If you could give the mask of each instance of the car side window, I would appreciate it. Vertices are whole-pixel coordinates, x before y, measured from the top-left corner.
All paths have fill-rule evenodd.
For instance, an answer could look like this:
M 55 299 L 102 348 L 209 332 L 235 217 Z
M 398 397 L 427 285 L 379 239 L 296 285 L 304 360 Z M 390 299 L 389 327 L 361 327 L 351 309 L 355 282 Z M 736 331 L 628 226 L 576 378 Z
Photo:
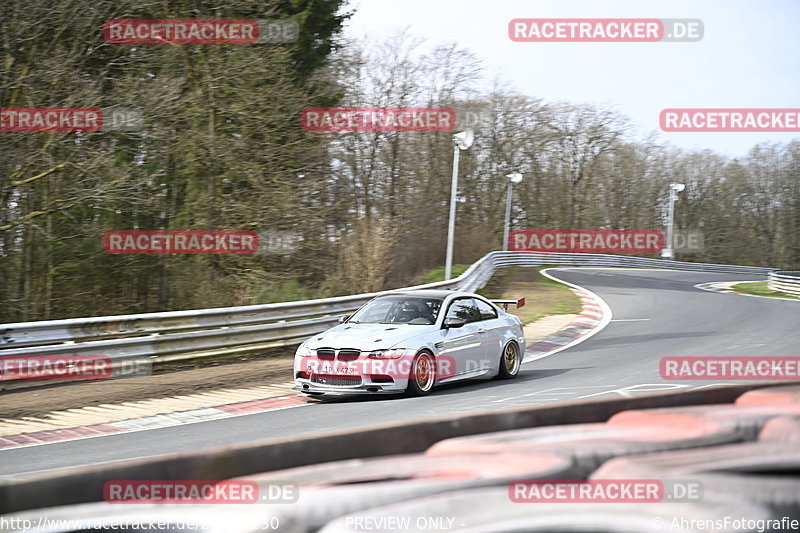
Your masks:
M 474 300 L 480 313 L 481 320 L 485 320 L 494 319 L 498 317 L 496 310 L 492 306 L 486 302 L 480 299 L 474 299 Z
M 481 320 L 481 315 L 472 298 L 464 298 L 452 302 L 447 313 L 446 318 L 459 318 L 467 321 L 467 323 L 476 322 Z

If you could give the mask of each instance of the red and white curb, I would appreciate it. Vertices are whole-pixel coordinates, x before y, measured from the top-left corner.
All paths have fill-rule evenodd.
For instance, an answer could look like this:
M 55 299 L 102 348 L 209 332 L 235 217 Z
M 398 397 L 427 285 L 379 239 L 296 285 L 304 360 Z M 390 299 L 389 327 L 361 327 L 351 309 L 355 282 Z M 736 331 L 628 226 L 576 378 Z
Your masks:
M 582 311 L 574 321 L 562 330 L 546 338 L 527 346 L 523 359 L 523 363 L 531 362 L 551 355 L 581 343 L 600 331 L 611 321 L 612 315 L 611 310 L 604 300 L 592 292 L 580 286 L 564 281 L 553 276 L 548 271 L 553 269 L 546 269 L 542 271 L 542 275 L 559 283 L 566 285 L 581 299 Z
M 0 437 L 0 450 L 48 444 L 67 441 L 169 427 L 218 419 L 277 410 L 304 405 L 316 402 L 302 395 L 297 394 L 224 405 L 214 407 L 175 412 L 137 418 L 132 418 L 120 421 L 70 428 L 58 429 L 4 436 Z
M 744 282 L 740 281 L 737 281 L 735 282 L 716 282 L 706 283 L 694 285 L 694 287 L 703 290 L 713 292 L 725 293 L 732 294 L 737 294 L 746 295 L 738 291 L 733 290 L 732 287 L 737 284 Z
M 733 294 L 758 298 L 767 298 L 773 300 L 798 301 L 796 298 L 783 298 L 779 296 L 764 296 L 753 294 L 745 293 L 733 290 L 732 287 L 738 284 L 752 282 L 752 280 L 747 281 L 719 282 L 706 283 L 694 285 L 695 288 L 707 291 L 714 292 Z

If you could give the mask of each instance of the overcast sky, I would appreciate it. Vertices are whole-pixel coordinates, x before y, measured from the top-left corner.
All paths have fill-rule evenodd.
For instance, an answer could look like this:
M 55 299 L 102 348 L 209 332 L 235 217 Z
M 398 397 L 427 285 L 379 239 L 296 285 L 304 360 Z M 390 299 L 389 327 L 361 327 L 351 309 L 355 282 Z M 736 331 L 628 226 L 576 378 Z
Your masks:
M 658 131 L 659 112 L 665 108 L 800 108 L 800 1 L 788 0 L 350 0 L 356 11 L 346 30 L 346 36 L 386 36 L 404 28 L 433 42 L 456 42 L 471 50 L 489 66 L 489 79 L 498 74 L 520 92 L 547 100 L 564 100 L 575 103 L 595 103 L 611 107 L 629 117 L 635 128 L 633 134 L 640 138 L 657 131 L 659 138 L 686 149 L 709 149 L 732 156 L 744 155 L 753 145 L 764 142 L 784 142 L 800 136 L 794 133 L 667 133 Z M 703 41 L 690 43 L 512 43 L 507 34 L 508 21 L 515 18 L 702 18 L 705 31 Z

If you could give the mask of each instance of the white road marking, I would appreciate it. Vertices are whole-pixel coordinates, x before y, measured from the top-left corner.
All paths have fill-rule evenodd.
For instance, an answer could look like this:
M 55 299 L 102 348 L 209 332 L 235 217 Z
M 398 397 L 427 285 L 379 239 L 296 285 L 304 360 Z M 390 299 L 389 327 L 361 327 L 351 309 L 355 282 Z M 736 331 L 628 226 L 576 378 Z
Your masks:
M 572 395 L 576 394 L 573 389 L 590 389 L 597 388 L 594 386 L 581 386 L 579 387 L 574 387 L 568 388 L 560 387 L 538 391 L 526 394 L 504 398 L 503 399 L 492 401 L 495 403 L 518 399 L 536 395 L 541 394 L 548 393 L 551 395 L 559 394 L 562 395 Z M 552 392 L 558 390 L 566 390 L 571 392 Z
M 633 394 L 639 392 L 654 392 L 662 390 L 671 390 L 689 387 L 688 385 L 682 384 L 640 384 L 618 389 L 614 389 L 578 397 L 578 399 L 588 398 L 598 396 L 609 394 L 618 394 L 624 397 L 629 398 Z M 640 387 L 651 387 L 647 389 L 640 389 Z
M 526 364 L 549 356 L 552 353 L 546 352 L 536 356 L 530 357 L 524 356 L 523 359 L 523 363 L 521 364 Z
M 552 280 L 570 287 L 579 293 L 587 295 L 596 302 L 603 312 L 603 320 L 595 327 L 586 334 L 557 349 L 532 357 L 527 357 L 524 353 L 522 364 L 526 364 L 553 355 L 583 342 L 587 340 L 605 328 L 612 318 L 612 311 L 605 301 L 596 294 L 580 286 L 557 278 L 550 274 L 548 270 L 570 270 L 570 267 L 555 267 L 542 270 L 541 274 Z
M 652 319 L 648 318 L 636 318 L 634 319 L 614 319 L 610 321 L 613 322 L 631 322 L 644 321 L 648 321 Z
M 699 386 L 692 389 L 690 390 L 698 390 L 703 388 L 719 386 L 728 385 L 734 385 L 734 383 L 711 383 L 713 384 L 708 384 Z
M 722 350 L 725 351 L 737 348 L 757 348 L 762 346 L 766 346 L 769 344 L 767 343 L 751 343 L 749 344 L 740 344 L 727 346 Z

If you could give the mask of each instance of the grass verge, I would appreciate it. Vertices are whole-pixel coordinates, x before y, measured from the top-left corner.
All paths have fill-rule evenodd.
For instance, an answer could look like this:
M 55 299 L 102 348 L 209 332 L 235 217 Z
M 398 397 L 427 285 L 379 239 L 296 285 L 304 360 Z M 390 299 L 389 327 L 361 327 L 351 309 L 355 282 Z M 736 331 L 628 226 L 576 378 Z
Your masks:
M 744 282 L 732 286 L 733 290 L 747 294 L 759 296 L 772 297 L 796 300 L 800 300 L 800 298 L 781 292 L 770 290 L 766 281 L 758 281 L 756 282 Z
M 527 324 L 543 316 L 550 315 L 580 313 L 582 308 L 579 298 L 569 288 L 542 275 L 541 271 L 548 266 L 538 267 L 514 267 L 499 269 L 483 289 L 477 292 L 485 297 L 495 299 L 509 299 L 526 298 L 525 306 L 518 310 L 510 306 L 509 310 L 521 318 L 523 323 Z
M 440 268 L 436 269 L 433 269 L 427 272 L 418 278 L 414 285 L 428 284 L 445 280 L 444 276 L 445 272 L 445 268 Z M 453 278 L 457 277 L 464 273 L 471 265 L 452 265 L 451 269 Z

